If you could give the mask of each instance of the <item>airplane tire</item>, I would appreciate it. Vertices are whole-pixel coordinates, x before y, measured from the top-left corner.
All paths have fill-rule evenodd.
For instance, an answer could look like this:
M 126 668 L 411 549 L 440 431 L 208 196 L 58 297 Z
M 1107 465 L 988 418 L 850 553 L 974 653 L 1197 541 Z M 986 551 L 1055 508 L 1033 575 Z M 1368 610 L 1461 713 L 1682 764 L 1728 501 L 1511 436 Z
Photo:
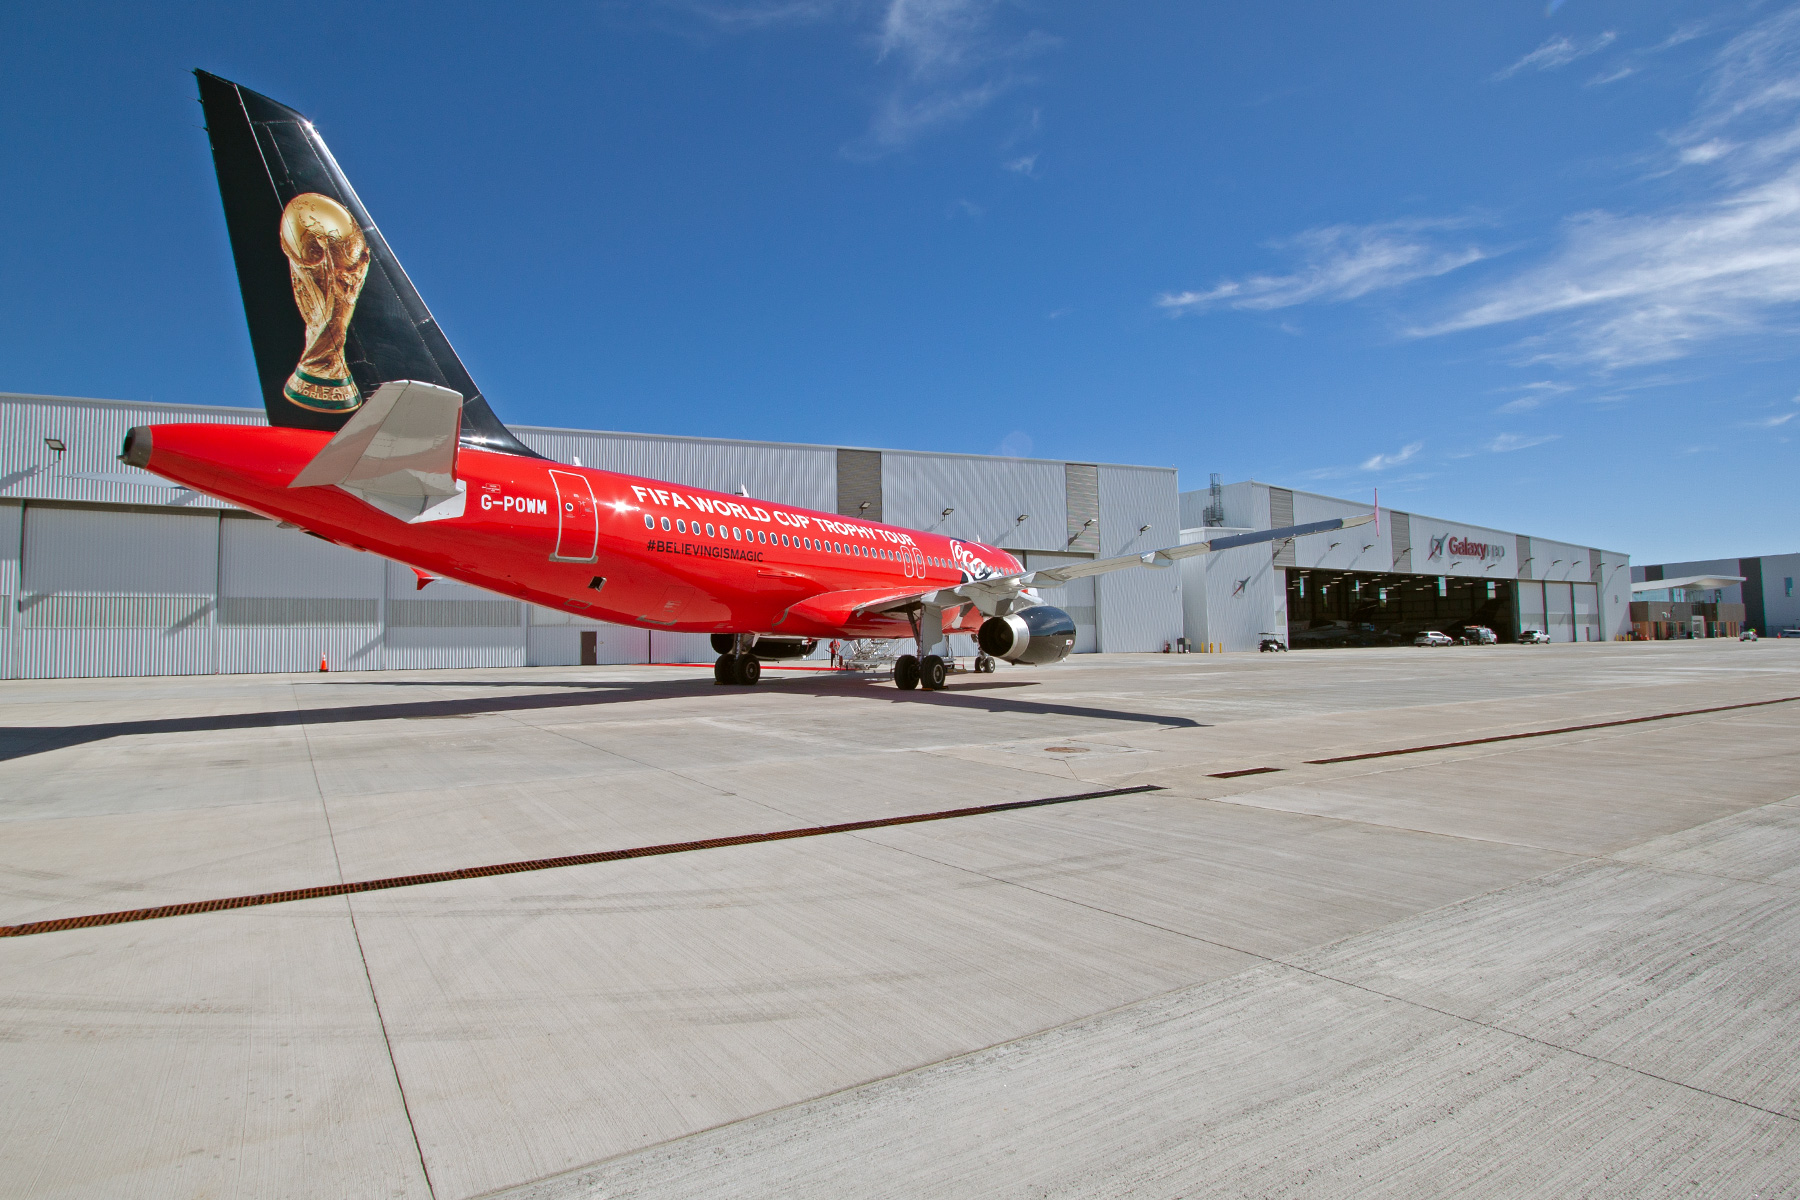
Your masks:
M 896 687 L 902 690 L 914 690 L 920 682 L 920 661 L 912 655 L 903 655 L 896 660 L 893 669 L 893 679 Z
M 920 662 L 920 683 L 926 690 L 941 690 L 946 684 L 948 671 L 945 661 L 938 655 L 928 655 Z
M 722 655 L 715 661 L 714 672 L 715 685 L 726 685 L 733 682 L 733 658 L 728 655 Z
M 976 658 L 974 668 L 977 673 L 993 673 L 995 669 L 995 660 L 989 656 L 981 655 Z
M 754 686 L 759 682 L 761 673 L 760 661 L 753 655 L 746 655 L 737 659 L 734 678 L 735 683 L 746 686 Z

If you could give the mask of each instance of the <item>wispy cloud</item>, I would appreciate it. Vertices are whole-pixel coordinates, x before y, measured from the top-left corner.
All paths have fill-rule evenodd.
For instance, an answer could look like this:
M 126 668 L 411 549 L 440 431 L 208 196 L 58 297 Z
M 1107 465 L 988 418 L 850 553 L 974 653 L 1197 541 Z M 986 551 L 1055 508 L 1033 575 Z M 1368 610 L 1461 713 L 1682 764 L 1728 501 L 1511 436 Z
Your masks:
M 875 64 L 882 77 L 869 127 L 864 134 L 843 149 L 847 157 L 872 160 L 903 148 L 931 131 L 963 121 L 989 106 L 996 98 L 1030 81 L 1023 68 L 1026 61 L 1056 45 L 1056 39 L 1040 31 L 1008 29 L 1000 16 L 1018 7 L 1009 0 L 658 0 L 664 10 L 682 14 L 709 30 L 727 34 L 746 33 L 778 26 L 840 21 L 864 26 L 875 17 L 865 43 L 873 47 Z
M 1035 177 L 1035 169 L 1039 155 L 1033 154 L 1020 156 L 1002 163 L 1002 169 L 1011 172 L 1029 177 Z
M 1388 469 L 1405 463 L 1417 457 L 1424 447 L 1424 441 L 1417 441 L 1408 444 L 1392 454 L 1375 454 L 1360 464 L 1360 469 L 1367 471 L 1378 471 Z
M 1744 427 L 1765 429 L 1781 427 L 1800 415 L 1800 413 L 1790 412 L 1742 423 Z
M 1539 46 L 1493 76 L 1494 81 L 1503 81 L 1525 70 L 1548 71 L 1560 68 L 1605 48 L 1617 39 L 1616 32 L 1608 31 L 1591 38 L 1576 40 L 1563 35 L 1553 36 Z
M 878 105 L 867 134 L 845 150 L 850 157 L 875 158 L 902 148 L 934 129 L 968 119 L 1005 93 L 1027 81 L 1022 64 L 1055 45 L 1057 40 L 1040 31 L 1015 32 L 1001 29 L 995 17 L 1006 6 L 1002 0 L 887 0 L 877 39 L 877 59 L 896 73 Z
M 1681 358 L 1721 339 L 1792 327 L 1800 297 L 1800 76 L 1800 7 L 1793 7 L 1741 34 L 1721 50 L 1694 118 L 1670 137 L 1672 169 L 1696 170 L 1700 198 L 1659 211 L 1629 216 L 1595 210 L 1567 220 L 1558 246 L 1546 260 L 1470 297 L 1450 315 L 1411 331 L 1420 337 L 1549 318 L 1549 323 L 1528 342 L 1534 359 L 1612 369 Z
M 1558 439 L 1561 435 L 1553 434 L 1529 436 L 1506 433 L 1499 435 L 1485 446 L 1491 452 L 1502 453 L 1520 450 L 1544 444 Z
M 1222 282 L 1207 290 L 1164 293 L 1155 303 L 1176 314 L 1201 311 L 1218 306 L 1252 310 L 1273 310 L 1311 302 L 1341 302 L 1422 279 L 1446 274 L 1483 258 L 1485 253 L 1474 245 L 1445 245 L 1440 234 L 1463 224 L 1455 221 L 1405 221 L 1361 226 L 1339 225 L 1310 230 L 1273 246 L 1289 252 L 1299 260 L 1292 273 L 1273 275 L 1260 274 Z

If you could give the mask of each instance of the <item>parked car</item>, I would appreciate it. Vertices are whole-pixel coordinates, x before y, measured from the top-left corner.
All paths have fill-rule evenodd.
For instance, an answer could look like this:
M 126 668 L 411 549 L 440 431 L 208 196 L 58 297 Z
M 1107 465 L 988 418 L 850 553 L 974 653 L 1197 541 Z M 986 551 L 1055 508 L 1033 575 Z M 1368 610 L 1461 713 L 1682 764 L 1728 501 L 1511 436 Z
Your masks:
M 1755 628 L 1746 626 L 1740 631 L 1740 641 L 1758 641 L 1758 634 Z
M 1776 636 L 1779 638 L 1800 638 L 1800 628 L 1788 628 L 1780 631 Z
M 1449 646 L 1454 644 L 1452 639 L 1440 631 L 1424 631 L 1416 636 L 1413 645 L 1418 646 Z
M 1521 644 L 1549 644 L 1551 640 L 1546 631 L 1531 629 L 1522 632 L 1519 639 Z
M 1462 644 L 1483 645 L 1491 645 L 1498 644 L 1498 637 L 1494 630 L 1488 627 L 1480 625 L 1471 625 L 1463 627 L 1460 631 Z

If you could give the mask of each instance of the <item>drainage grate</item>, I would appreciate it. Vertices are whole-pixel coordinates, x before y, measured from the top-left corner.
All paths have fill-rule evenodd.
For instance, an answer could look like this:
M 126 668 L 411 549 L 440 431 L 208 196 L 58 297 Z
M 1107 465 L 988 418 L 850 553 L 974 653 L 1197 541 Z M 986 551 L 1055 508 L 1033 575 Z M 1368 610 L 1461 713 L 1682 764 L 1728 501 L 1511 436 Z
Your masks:
M 1158 785 L 1142 785 L 1117 789 L 837 824 L 523 861 L 195 902 L 2 926 L 0 937 L 22 936 L 256 906 L 469 879 L 818 836 L 1018 810 L 1165 790 Z

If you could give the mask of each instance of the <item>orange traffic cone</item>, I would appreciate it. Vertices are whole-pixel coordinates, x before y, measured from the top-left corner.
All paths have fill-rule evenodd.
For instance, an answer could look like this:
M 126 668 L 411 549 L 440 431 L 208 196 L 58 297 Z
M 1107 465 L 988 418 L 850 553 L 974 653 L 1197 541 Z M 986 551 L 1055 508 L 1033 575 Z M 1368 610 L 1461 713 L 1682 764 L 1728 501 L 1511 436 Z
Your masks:
M 328 672 L 328 667 L 326 657 L 322 655 L 321 658 L 318 669 L 320 673 L 324 673 Z

